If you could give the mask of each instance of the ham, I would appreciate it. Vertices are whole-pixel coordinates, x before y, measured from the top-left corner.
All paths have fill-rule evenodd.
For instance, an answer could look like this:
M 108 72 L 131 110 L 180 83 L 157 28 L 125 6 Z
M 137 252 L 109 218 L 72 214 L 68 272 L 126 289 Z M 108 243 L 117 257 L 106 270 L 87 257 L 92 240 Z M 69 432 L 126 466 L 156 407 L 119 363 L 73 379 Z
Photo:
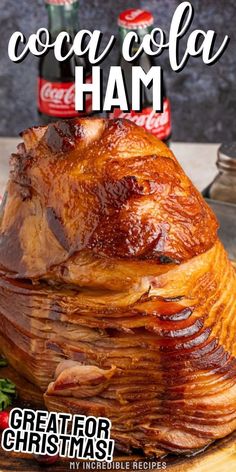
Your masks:
M 108 417 L 112 423 L 112 435 L 117 449 L 129 453 L 135 449 L 142 450 L 146 455 L 157 456 L 169 453 L 191 454 L 236 430 L 236 278 L 234 270 L 217 235 L 218 224 L 213 213 L 182 170 L 172 152 L 164 144 L 129 121 L 80 118 L 24 131 L 24 142 L 13 157 L 7 197 L 0 223 L 0 349 L 15 369 L 44 392 L 45 404 L 50 411 Z

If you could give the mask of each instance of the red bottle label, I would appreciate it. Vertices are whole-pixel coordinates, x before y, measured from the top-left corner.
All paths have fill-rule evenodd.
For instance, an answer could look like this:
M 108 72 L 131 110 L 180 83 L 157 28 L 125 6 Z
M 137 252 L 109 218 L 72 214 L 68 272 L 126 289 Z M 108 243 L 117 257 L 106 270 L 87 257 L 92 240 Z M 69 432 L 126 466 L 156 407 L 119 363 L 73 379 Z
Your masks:
M 83 113 L 75 110 L 75 82 L 51 82 L 46 80 L 42 78 L 38 78 L 38 108 L 40 112 L 46 115 L 62 118 L 66 118 L 75 117 L 82 114 L 86 113 L 87 114 L 91 113 L 92 107 L 92 98 L 91 94 L 86 94 L 85 106 L 85 110 Z M 86 83 L 92 83 L 92 77 L 90 76 L 86 78 Z
M 145 108 L 140 112 L 130 111 L 132 112 L 124 112 L 117 108 L 110 114 L 110 118 L 123 118 L 128 119 L 132 121 L 138 125 L 143 127 L 149 132 L 153 134 L 160 139 L 163 140 L 167 139 L 170 135 L 171 131 L 171 123 L 170 102 L 168 98 L 165 98 L 163 104 L 163 112 L 156 112 L 150 107 Z

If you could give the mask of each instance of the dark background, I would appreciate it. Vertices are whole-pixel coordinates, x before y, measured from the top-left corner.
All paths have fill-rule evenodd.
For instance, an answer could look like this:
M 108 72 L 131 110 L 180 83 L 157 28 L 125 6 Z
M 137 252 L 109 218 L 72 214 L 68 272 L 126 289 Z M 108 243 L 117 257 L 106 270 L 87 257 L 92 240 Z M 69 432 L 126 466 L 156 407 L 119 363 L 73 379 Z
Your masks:
M 236 29 L 235 25 L 236 9 L 236 0 L 191 0 L 195 10 L 193 28 L 214 29 L 218 34 L 219 45 L 227 33 L 231 39 L 227 49 L 220 60 L 214 66 L 207 66 L 203 64 L 200 58 L 191 58 L 184 70 L 179 73 L 175 73 L 170 69 L 168 55 L 165 51 L 158 60 L 164 69 L 164 74 L 172 106 L 173 126 L 173 140 L 180 141 L 220 142 L 226 140 L 236 140 L 236 134 L 234 121 L 236 105 Z M 36 107 L 35 89 L 37 70 L 37 59 L 31 55 L 20 64 L 15 64 L 10 61 L 7 55 L 7 48 L 9 39 L 12 33 L 17 30 L 22 31 L 27 37 L 41 27 L 47 26 L 47 16 L 43 0 L 0 0 L 0 135 L 5 136 L 17 135 L 21 130 L 38 122 Z M 101 29 L 104 33 L 106 39 L 112 33 L 117 33 L 117 15 L 123 9 L 135 7 L 149 9 L 154 13 L 155 25 L 161 27 L 168 33 L 171 18 L 176 7 L 180 2 L 176 0 L 133 0 L 129 2 L 125 0 L 80 0 L 80 27 L 90 29 Z M 105 70 L 117 60 L 117 45 L 104 64 Z

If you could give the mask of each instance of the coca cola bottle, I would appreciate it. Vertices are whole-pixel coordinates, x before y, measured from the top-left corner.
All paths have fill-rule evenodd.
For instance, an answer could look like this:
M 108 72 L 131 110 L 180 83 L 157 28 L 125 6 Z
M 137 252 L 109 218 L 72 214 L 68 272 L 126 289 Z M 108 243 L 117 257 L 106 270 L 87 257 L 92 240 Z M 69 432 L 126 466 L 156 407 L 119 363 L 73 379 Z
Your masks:
M 109 114 L 109 117 L 114 118 L 118 118 L 119 117 L 128 119 L 143 127 L 148 131 L 152 133 L 165 142 L 168 143 L 171 133 L 171 122 L 170 103 L 166 93 L 165 85 L 163 79 L 163 112 L 155 112 L 152 107 L 152 97 L 153 92 L 152 88 L 148 88 L 142 87 L 142 108 L 141 112 L 132 111 L 128 112 L 123 112 L 116 107 L 113 112 Z M 122 12 L 118 17 L 118 21 L 120 36 L 120 43 L 122 43 L 126 34 L 131 30 L 136 32 L 141 40 L 144 35 L 150 32 L 154 20 L 152 14 L 148 11 L 137 9 L 130 9 Z M 119 64 L 123 71 L 125 79 L 129 104 L 132 102 L 132 66 L 141 66 L 146 73 L 154 65 L 152 57 L 143 52 L 138 58 L 130 62 L 125 61 L 121 53 Z M 134 43 L 132 54 L 136 52 L 139 45 Z
M 75 65 L 81 65 L 85 68 L 86 82 L 91 82 L 91 67 L 87 60 L 74 55 L 62 62 L 57 61 L 54 55 L 53 48 L 50 48 L 45 55 L 41 56 L 39 64 L 38 91 L 38 110 L 40 117 L 40 121 L 45 124 L 58 119 L 75 117 L 82 114 L 90 114 L 92 110 L 92 101 L 91 94 L 86 94 L 86 109 L 85 113 L 78 113 L 75 109 Z M 78 30 L 78 0 L 44 0 L 47 6 L 49 21 L 49 31 L 51 35 L 51 41 L 55 40 L 57 36 L 61 31 L 66 31 L 71 35 L 72 42 Z M 64 42 L 62 54 L 65 55 L 70 48 L 70 44 Z

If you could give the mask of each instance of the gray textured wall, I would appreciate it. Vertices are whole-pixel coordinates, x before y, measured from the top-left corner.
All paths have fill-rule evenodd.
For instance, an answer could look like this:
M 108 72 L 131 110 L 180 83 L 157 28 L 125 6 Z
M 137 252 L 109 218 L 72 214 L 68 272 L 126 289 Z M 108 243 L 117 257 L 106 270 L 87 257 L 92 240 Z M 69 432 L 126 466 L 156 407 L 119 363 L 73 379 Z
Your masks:
M 160 56 L 160 63 L 164 68 L 167 86 L 172 105 L 173 119 L 173 140 L 186 141 L 220 141 L 232 139 L 236 140 L 234 119 L 236 107 L 236 30 L 235 26 L 236 6 L 235 0 L 191 0 L 195 10 L 195 18 L 193 26 L 205 29 L 215 29 L 219 34 L 219 41 L 227 33 L 232 38 L 226 51 L 218 63 L 210 67 L 204 66 L 199 58 L 192 59 L 181 73 L 175 73 L 169 67 L 167 54 Z M 15 64 L 10 61 L 7 55 L 7 43 L 13 31 L 20 30 L 27 36 L 39 28 L 47 25 L 47 18 L 43 0 L 0 0 L 0 135 L 5 136 L 16 135 L 23 129 L 38 122 L 35 97 L 35 86 L 37 71 L 37 58 L 30 56 L 20 64 Z M 116 20 L 118 14 L 122 9 L 130 7 L 142 7 L 150 10 L 154 13 L 156 25 L 168 31 L 171 18 L 175 8 L 180 2 L 176 0 L 133 0 L 129 3 L 125 0 L 80 0 L 80 25 L 89 29 L 100 28 L 105 34 L 105 39 L 109 34 L 117 31 Z M 105 68 L 116 62 L 116 50 L 104 64 Z

